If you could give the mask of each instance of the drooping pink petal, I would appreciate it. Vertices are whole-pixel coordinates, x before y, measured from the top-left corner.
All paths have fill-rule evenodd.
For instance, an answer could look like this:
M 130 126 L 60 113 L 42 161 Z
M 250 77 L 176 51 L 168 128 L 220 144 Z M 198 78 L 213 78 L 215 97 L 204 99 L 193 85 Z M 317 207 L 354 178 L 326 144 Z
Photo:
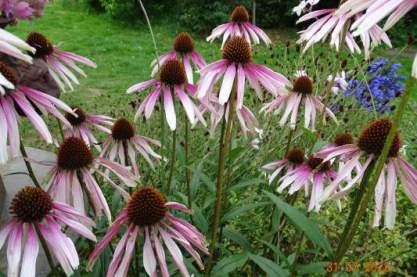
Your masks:
M 22 240 L 23 230 L 24 227 L 23 223 L 19 223 L 15 225 L 15 227 L 10 231 L 7 251 L 8 271 L 8 276 L 18 276 L 19 274 L 19 265 L 21 260 L 22 250 L 22 244 L 23 238 Z
M 219 101 L 220 105 L 224 105 L 229 99 L 234 82 L 236 73 L 236 65 L 234 64 L 230 64 L 232 65 L 229 65 L 224 75 L 222 84 L 219 95 Z
M 127 215 L 127 210 L 125 209 L 124 208 L 116 218 L 112 225 L 108 228 L 107 232 L 102 239 L 96 246 L 92 253 L 90 255 L 88 259 L 87 269 L 91 271 L 96 261 L 99 256 L 105 249 L 111 241 L 116 234 L 117 234 L 121 227 L 127 220 L 128 216 Z M 116 251 L 113 256 L 114 257 L 116 257 Z
M 176 118 L 174 105 L 172 95 L 169 87 L 165 86 L 164 89 L 164 106 L 166 118 L 168 125 L 172 131 L 176 129 Z
M 123 259 L 122 259 L 118 269 L 114 276 L 115 277 L 126 277 L 129 270 L 129 266 L 133 256 L 136 243 L 136 239 L 138 235 L 139 229 L 140 228 L 136 226 L 129 234 L 129 237 L 126 243 L 126 247 Z
M 127 93 L 129 94 L 135 92 L 141 91 L 150 87 L 158 83 L 159 81 L 155 79 L 153 79 L 140 83 L 136 84 L 127 89 Z
M 149 276 L 154 276 L 156 273 L 156 257 L 155 257 L 150 237 L 149 231 L 149 227 L 147 226 L 143 229 L 145 229 L 145 234 L 144 236 L 145 240 L 143 250 L 143 263 L 145 270 Z
M 387 167 L 386 191 L 386 195 L 385 212 L 384 224 L 386 228 L 391 229 L 393 228 L 395 224 L 397 211 L 396 210 L 396 194 L 397 178 L 394 164 L 392 160 L 388 162 Z
M 36 236 L 32 226 L 30 224 L 28 227 L 27 234 L 27 238 L 24 250 L 23 259 L 22 257 L 21 275 L 19 276 L 30 277 L 35 277 L 36 275 L 36 262 L 38 255 L 39 251 L 39 247 L 38 240 Z
M 190 276 L 184 262 L 183 257 L 181 251 L 173 240 L 171 236 L 161 228 L 159 228 L 159 231 L 167 248 L 171 255 L 174 261 L 181 273 L 184 277 L 190 277 Z
M 167 268 L 165 253 L 164 249 L 161 243 L 157 233 L 157 228 L 153 227 L 151 227 L 152 229 L 152 236 L 154 243 L 158 261 L 161 273 L 163 277 L 169 277 L 168 266 Z

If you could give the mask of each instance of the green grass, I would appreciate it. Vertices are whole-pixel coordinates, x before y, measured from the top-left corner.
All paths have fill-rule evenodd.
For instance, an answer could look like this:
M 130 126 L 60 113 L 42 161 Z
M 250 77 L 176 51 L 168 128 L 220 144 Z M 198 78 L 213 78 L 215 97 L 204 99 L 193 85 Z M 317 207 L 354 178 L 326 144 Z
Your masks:
M 75 88 L 74 92 L 63 95 L 62 99 L 72 105 L 79 105 L 90 113 L 105 114 L 115 117 L 126 116 L 131 118 L 135 111 L 129 103 L 143 97 L 135 95 L 126 95 L 125 90 L 132 85 L 150 78 L 150 70 L 149 65 L 155 56 L 151 38 L 145 25 L 130 25 L 115 21 L 105 15 L 90 12 L 81 4 L 71 4 L 55 1 L 47 7 L 45 16 L 32 23 L 22 22 L 16 27 L 10 28 L 13 32 L 24 38 L 29 31 L 38 31 L 43 33 L 63 49 L 88 57 L 97 63 L 98 69 L 85 68 L 89 78 L 80 79 L 81 85 Z M 399 216 L 397 225 L 393 232 L 377 229 L 372 231 L 372 238 L 366 225 L 362 226 L 364 237 L 355 253 L 350 253 L 350 259 L 356 258 L 355 254 L 360 253 L 367 257 L 367 261 L 391 260 L 399 267 L 406 268 L 417 258 L 416 241 L 412 238 L 403 239 L 402 234 L 410 230 L 410 226 L 415 226 L 417 210 L 404 195 L 399 194 Z M 265 142 L 260 152 L 249 150 L 242 151 L 248 156 L 237 155 L 239 163 L 236 167 L 236 180 L 259 177 L 259 166 L 280 156 L 287 135 L 277 127 L 276 123 L 259 116 L 261 122 L 267 129 Z M 272 37 L 278 41 L 276 49 L 266 51 L 264 46 L 256 47 L 254 52 L 255 62 L 266 63 L 277 71 L 292 77 L 295 69 L 305 65 L 311 72 L 320 76 L 320 70 L 311 65 L 314 58 L 311 51 L 302 57 L 296 53 L 293 45 L 290 50 L 291 56 L 284 61 L 282 55 L 284 42 L 296 38 L 294 30 L 271 30 Z M 183 30 L 171 18 L 171 22 L 152 21 L 160 53 L 169 50 L 174 36 Z M 346 208 L 341 214 L 333 207 L 323 211 L 318 218 L 322 223 L 330 239 L 334 242 L 347 216 Z M 217 142 L 207 139 L 201 127 L 192 133 L 193 145 L 193 160 L 197 163 L 207 155 L 215 156 L 217 152 Z M 336 131 L 359 130 L 366 120 L 373 117 L 362 109 L 354 109 L 345 115 L 350 120 L 336 127 L 327 128 L 329 139 Z M 259 224 L 263 224 L 263 218 L 251 211 L 245 218 L 250 226 L 242 220 L 231 223 L 236 228 L 243 228 L 246 235 L 253 239 L 265 236 Z M 230 193 L 231 206 L 253 201 L 268 186 L 264 185 Z M 201 37 L 196 39 L 196 48 L 210 63 L 222 56 L 218 44 L 209 44 Z M 204 168 L 205 176 L 196 189 L 201 194 L 212 194 L 215 167 L 213 159 L 208 161 Z M 412 151 L 415 125 L 415 112 L 411 109 L 405 122 L 404 144 L 409 144 Z M 154 115 L 148 124 L 138 123 L 139 131 L 156 139 L 159 135 L 158 115 Z M 204 220 L 210 215 L 207 211 L 210 201 L 200 196 L 201 203 L 196 203 L 197 215 L 200 215 L 199 228 L 206 231 L 209 225 Z M 24 124 L 24 135 L 28 145 L 38 145 L 46 147 L 38 138 L 30 124 Z M 323 64 L 322 69 L 326 69 L 326 63 L 336 63 L 341 61 L 335 57 L 334 51 L 330 51 L 325 47 L 316 47 L 316 53 L 323 53 Z M 403 74 L 410 75 L 412 58 L 399 57 L 399 61 L 404 63 Z M 247 146 L 248 141 L 241 137 L 235 141 L 235 150 Z M 259 110 L 259 102 L 248 101 L 254 111 Z M 308 144 L 306 138 L 300 138 L 295 142 L 301 146 Z M 158 173 L 152 173 L 154 177 L 144 177 L 148 179 L 157 180 Z M 182 164 L 181 148 L 177 157 Z M 385 51 L 379 50 L 377 55 L 386 55 Z M 323 88 L 325 84 L 318 84 L 318 90 Z M 413 96 L 417 100 L 417 86 Z M 376 245 L 378 252 L 372 252 Z M 303 201 L 297 205 L 304 207 Z M 56 124 L 52 120 L 51 127 Z

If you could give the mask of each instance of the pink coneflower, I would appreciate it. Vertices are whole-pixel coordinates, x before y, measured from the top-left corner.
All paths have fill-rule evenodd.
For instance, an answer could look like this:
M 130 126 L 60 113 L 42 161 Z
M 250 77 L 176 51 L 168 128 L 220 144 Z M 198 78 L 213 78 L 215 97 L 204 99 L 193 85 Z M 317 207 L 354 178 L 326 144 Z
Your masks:
M 320 201 L 322 197 L 324 189 L 324 185 L 329 183 L 337 176 L 336 171 L 332 167 L 331 163 L 315 156 L 310 156 L 304 164 L 295 167 L 287 172 L 279 181 L 280 184 L 277 190 L 280 194 L 289 186 L 289 194 L 291 195 L 303 188 L 306 196 L 310 194 L 309 186 L 311 185 L 311 193 L 308 211 L 314 210 L 318 212 L 321 206 Z
M 223 52 L 223 59 L 208 65 L 199 72 L 201 72 L 200 85 L 199 83 L 197 94 L 200 99 L 205 97 L 207 93 L 212 93 L 215 84 L 223 77 L 223 80 L 219 94 L 219 104 L 223 105 L 228 102 L 234 83 L 236 83 L 237 95 L 237 109 L 241 109 L 243 105 L 245 85 L 247 79 L 250 86 L 260 95 L 262 95 L 261 85 L 267 90 L 274 95 L 282 88 L 289 84 L 289 81 L 283 76 L 262 65 L 252 64 L 252 55 L 251 48 L 247 41 L 240 37 L 232 37 L 225 45 Z
M 262 165 L 262 169 L 273 172 L 268 176 L 269 178 L 269 184 L 271 184 L 281 172 L 285 171 L 283 170 L 291 171 L 300 166 L 304 163 L 305 159 L 305 154 L 303 150 L 296 148 L 288 151 L 288 152 L 282 160 L 277 160 L 269 163 L 263 166 Z
M 325 191 L 321 200 L 323 201 L 330 198 L 338 198 L 345 195 L 351 191 L 362 178 L 366 170 L 369 168 L 370 164 L 376 161 L 382 150 L 389 132 L 392 126 L 392 120 L 383 118 L 372 122 L 364 129 L 356 143 L 347 144 L 337 147 L 326 149 L 318 153 L 321 157 L 326 157 L 325 160 L 329 160 L 342 155 L 344 156 L 345 163 L 344 167 L 340 169 L 337 177 Z M 375 211 L 374 226 L 379 226 L 382 213 L 385 210 L 385 227 L 390 228 L 394 227 L 396 215 L 396 198 L 395 194 L 396 190 L 398 176 L 404 186 L 406 193 L 413 203 L 417 203 L 417 171 L 413 166 L 400 156 L 400 151 L 401 142 L 399 134 L 397 134 L 390 149 L 384 168 L 379 177 L 377 185 L 375 189 Z M 356 168 L 357 171 L 356 176 L 347 183 L 339 192 L 335 192 L 346 177 L 352 175 L 352 171 Z M 356 166 L 358 162 L 362 157 L 366 159 L 359 171 Z
M 283 112 L 279 125 L 284 126 L 290 118 L 290 128 L 295 129 L 300 107 L 303 104 L 305 108 L 304 115 L 304 127 L 315 130 L 317 111 L 324 112 L 332 118 L 337 124 L 337 120 L 334 114 L 321 102 L 320 97 L 313 95 L 314 83 L 307 75 L 302 75 L 295 79 L 294 83 L 286 88 L 283 88 L 282 92 L 276 98 L 276 99 L 265 105 L 261 110 L 268 113 L 274 111 L 275 113 L 279 113 Z
M 230 17 L 230 22 L 220 25 L 213 29 L 211 35 L 207 37 L 207 41 L 211 42 L 222 35 L 223 35 L 223 40 L 221 48 L 223 49 L 223 47 L 229 38 L 236 37 L 234 36 L 242 37 L 250 44 L 259 44 L 261 39 L 268 46 L 272 44 L 270 39 L 264 31 L 258 27 L 249 22 L 249 14 L 247 10 L 243 5 L 238 5 L 233 11 Z
M 350 31 L 346 29 L 350 26 L 353 17 L 361 16 L 359 15 L 353 15 L 349 13 L 339 13 L 337 9 L 324 9 L 311 12 L 301 17 L 297 22 L 298 23 L 304 22 L 316 18 L 320 17 L 305 30 L 299 32 L 301 35 L 297 43 L 306 43 L 304 50 L 305 51 L 314 44 L 325 40 L 331 35 L 330 45 L 338 51 L 343 40 L 353 54 L 356 52 L 361 53 L 361 50 Z M 377 25 L 373 25 L 368 31 L 361 34 L 361 40 L 363 44 L 366 57 L 369 58 L 371 46 L 375 47 L 379 45 L 383 42 L 390 47 L 392 47 L 390 40 L 386 33 Z
M 217 97 L 209 92 L 204 98 L 201 102 L 200 109 L 202 114 L 206 113 L 210 113 L 210 127 L 209 131 L 211 135 L 213 135 L 217 127 L 222 120 L 225 115 L 226 122 L 228 119 L 228 114 L 230 109 L 230 105 L 226 104 L 226 112 L 224 106 L 219 103 Z M 235 109 L 236 116 L 239 122 L 240 126 L 242 132 L 245 136 L 249 134 L 256 134 L 259 129 L 259 124 L 255 116 L 251 110 L 247 106 L 243 105 L 240 109 L 238 108 Z
M 76 116 L 70 113 L 66 113 L 65 117 L 71 124 L 72 128 L 64 128 L 64 138 L 73 137 L 78 137 L 83 139 L 87 146 L 94 145 L 98 151 L 101 151 L 101 148 L 91 129 L 91 128 L 95 128 L 107 134 L 111 133 L 110 129 L 107 126 L 111 127 L 113 124 L 113 119 L 110 117 L 102 115 L 94 115 L 86 114 L 81 108 L 77 106 L 72 106 L 73 110 Z
M 175 38 L 173 46 L 173 50 L 159 57 L 158 61 L 156 59 L 152 62 L 151 66 L 153 67 L 152 73 L 152 77 L 156 75 L 159 69 L 157 63 L 159 60 L 160 65 L 164 64 L 166 61 L 179 58 L 183 64 L 187 77 L 188 83 L 193 84 L 193 71 L 192 64 L 197 69 L 202 69 L 206 64 L 204 58 L 196 51 L 195 51 L 193 39 L 191 37 L 187 32 L 182 32 Z
M 22 1 L 15 1 L 15 4 L 14 4 L 12 13 L 14 18 L 17 19 L 23 20 L 24 19 L 32 19 L 34 15 L 34 10 L 30 5 L 29 3 Z
M 125 165 L 128 164 L 133 167 L 135 175 L 139 176 L 138 162 L 136 158 L 138 152 L 147 162 L 153 168 L 153 164 L 152 159 L 161 159 L 161 156 L 154 152 L 151 146 L 151 144 L 161 147 L 160 141 L 143 136 L 135 134 L 135 128 L 131 122 L 124 118 L 119 118 L 114 124 L 111 131 L 111 135 L 104 141 L 103 150 L 100 156 L 103 157 L 107 157 L 111 162 L 116 160 L 120 163 Z
M 129 168 L 108 160 L 101 158 L 94 158 L 91 151 L 82 139 L 75 137 L 65 138 L 59 147 L 57 155 L 57 161 L 51 165 L 53 166 L 50 172 L 50 180 L 46 188 L 53 198 L 57 200 L 68 204 L 72 206 L 81 213 L 86 214 L 87 212 L 84 206 L 84 194 L 87 194 L 90 204 L 94 210 L 96 215 L 101 215 L 103 212 L 109 221 L 111 221 L 111 215 L 109 207 L 101 189 L 96 180 L 94 173 L 101 177 L 115 189 L 125 197 L 128 196 L 126 192 L 112 181 L 100 168 L 104 168 L 112 173 L 124 184 L 130 187 L 136 186 L 135 177 L 131 172 Z
M 44 7 L 48 0 L 23 0 L 25 1 L 17 0 L 2 0 L 0 3 L 0 11 L 2 12 L 2 16 L 9 20 L 13 22 L 17 19 L 21 20 L 28 19 L 33 19 L 34 16 L 41 16 L 43 13 Z
M 63 225 L 67 227 L 79 235 L 96 242 L 96 236 L 88 229 L 95 225 L 91 219 L 80 214 L 68 206 L 62 203 L 54 201 L 47 193 L 36 187 L 25 187 L 16 194 L 10 206 L 11 220 L 2 227 L 0 231 L 0 250 L 8 238 L 7 256 L 8 260 L 8 276 L 23 276 L 27 277 L 36 276 L 36 262 L 39 252 L 41 235 L 46 242 L 49 250 L 61 266 L 67 276 L 72 275 L 79 265 L 79 258 L 74 244 L 70 238 L 62 231 Z
M 136 112 L 135 121 L 140 115 L 144 114 L 145 118 L 149 119 L 153 112 L 156 103 L 161 96 L 162 98 L 167 122 L 171 130 L 176 130 L 176 117 L 174 103 L 174 97 L 177 96 L 183 107 L 191 124 L 194 125 L 196 121 L 196 117 L 198 117 L 200 121 L 204 122 L 200 114 L 198 109 L 187 94 L 193 94 L 195 90 L 194 86 L 188 83 L 187 80 L 183 64 L 176 59 L 172 59 L 167 61 L 161 66 L 159 79 L 154 79 L 137 84 L 129 88 L 126 93 L 138 92 L 149 88 L 152 92 L 146 96 Z
M 75 74 L 71 70 L 85 77 L 87 76 L 82 69 L 75 64 L 78 62 L 91 67 L 96 68 L 96 64 L 87 58 L 81 56 L 73 53 L 60 50 L 58 46 L 54 45 L 42 34 L 35 32 L 31 32 L 28 36 L 26 40 L 28 44 L 36 49 L 36 51 L 32 56 L 35 58 L 43 59 L 47 64 L 50 73 L 59 86 L 61 90 L 65 91 L 66 86 L 73 90 L 73 84 L 80 84 Z
M 417 6 L 417 0 L 398 0 L 394 1 L 380 0 L 366 1 L 360 0 L 348 0 L 343 3 L 337 13 L 349 12 L 350 13 L 366 10 L 365 14 L 358 18 L 352 26 L 351 28 L 355 29 L 354 35 L 359 35 L 367 31 L 383 19 L 388 16 L 388 17 L 384 25 L 384 30 L 388 30 L 393 26 L 404 16 L 410 11 Z
M 177 244 L 178 243 L 192 256 L 201 269 L 203 269 L 203 263 L 196 249 L 198 249 L 208 255 L 204 237 L 195 227 L 183 219 L 178 218 L 171 214 L 168 209 L 172 209 L 190 214 L 191 212 L 188 208 L 181 204 L 176 202 L 166 202 L 163 196 L 156 190 L 150 187 L 145 187 L 137 190 L 130 198 L 127 205 L 117 217 L 115 221 L 101 241 L 97 245 L 95 249 L 91 254 L 89 258 L 88 267 L 91 270 L 99 256 L 106 248 L 123 225 L 127 224 L 127 228 L 113 254 L 113 258 L 109 266 L 107 274 L 108 277 L 117 276 L 123 277 L 127 275 L 132 258 L 139 241 L 143 241 L 143 265 L 148 276 L 156 276 L 160 275 L 166 277 L 169 275 L 165 252 L 163 245 L 164 243 L 182 276 L 190 276 L 185 264 L 183 255 Z M 157 268 L 159 264 L 159 271 Z
M 1 28 L 0 29 L 0 52 L 22 60 L 30 63 L 32 62 L 32 58 L 28 55 L 22 53 L 21 49 L 24 50 L 28 51 L 32 53 L 35 53 L 36 49 L 32 47 L 24 41 L 12 34 Z M 0 80 L 3 84 L 3 78 L 0 77 Z
M 9 143 L 12 156 L 16 156 L 19 152 L 20 145 L 19 124 L 19 115 L 27 118 L 47 143 L 53 143 L 52 136 L 47 126 L 39 114 L 46 112 L 56 117 L 65 125 L 71 127 L 71 125 L 59 111 L 61 109 L 69 113 L 73 113 L 71 108 L 60 100 L 40 91 L 31 88 L 20 84 L 19 76 L 15 70 L 4 62 L 0 62 L 0 72 L 11 85 L 15 88 L 11 90 L 10 86 L 0 86 L 0 164 L 4 163 L 8 160 L 7 145 L 7 141 Z
M 417 0 L 399 0 L 395 1 L 379 0 L 349 0 L 344 2 L 338 10 L 338 13 L 342 13 L 349 12 L 350 14 L 365 10 L 367 11 L 352 24 L 351 29 L 355 30 L 352 35 L 356 36 L 358 35 L 362 36 L 368 32 L 381 20 L 388 16 L 388 18 L 385 22 L 384 29 L 386 31 L 396 24 L 396 23 L 410 11 L 417 6 Z M 412 76 L 417 79 L 417 56 L 416 54 L 412 69 Z

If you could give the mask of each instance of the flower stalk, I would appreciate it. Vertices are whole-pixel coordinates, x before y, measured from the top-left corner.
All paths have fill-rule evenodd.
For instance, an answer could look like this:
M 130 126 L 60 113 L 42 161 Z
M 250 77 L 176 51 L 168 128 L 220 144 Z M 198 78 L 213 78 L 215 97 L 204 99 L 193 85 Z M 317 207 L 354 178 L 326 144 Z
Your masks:
M 219 154 L 218 167 L 216 189 L 216 195 L 215 208 L 213 216 L 212 226 L 211 233 L 211 239 L 209 251 L 210 255 L 206 268 L 206 275 L 209 276 L 212 268 L 215 261 L 215 254 L 216 246 L 218 238 L 218 229 L 222 212 L 223 196 L 223 191 L 225 179 L 225 163 L 227 154 L 229 150 L 232 133 L 233 122 L 233 118 L 234 112 L 236 108 L 236 100 L 237 92 L 236 83 L 234 83 L 233 86 L 228 104 L 224 105 L 224 115 L 222 123 L 220 140 L 219 141 Z M 228 113 L 226 112 L 229 107 Z
M 189 145 L 190 141 L 189 132 L 190 131 L 189 124 L 187 118 L 186 113 L 184 113 L 185 131 L 185 140 L 184 144 L 185 160 L 186 170 L 185 168 L 186 182 L 187 195 L 188 203 L 188 207 L 192 208 L 192 204 L 191 185 L 191 173 L 189 167 L 190 163 L 189 158 Z
M 32 181 L 35 186 L 41 188 L 40 184 L 35 175 L 32 167 L 29 161 L 28 160 L 28 156 L 27 154 L 23 143 L 21 139 L 20 146 L 20 150 L 29 175 Z
M 169 175 L 167 183 L 167 191 L 168 193 L 172 191 L 172 182 L 176 160 L 176 130 L 173 130 L 172 133 L 172 138 L 171 155 L 170 162 Z
M 45 239 L 40 231 L 38 226 L 35 224 L 34 223 L 34 228 L 41 244 L 44 250 L 48 263 L 50 267 L 52 276 L 55 276 L 55 268 L 51 253 L 48 247 Z
M 410 78 L 407 82 L 405 91 L 401 99 L 401 101 L 393 119 L 393 124 L 388 135 L 383 149 L 377 160 L 369 166 L 368 170 L 365 173 L 363 178 L 356 198 L 352 206 L 351 212 L 340 239 L 340 242 L 335 254 L 335 262 L 340 263 L 351 244 L 362 218 L 366 211 L 369 201 L 370 201 L 376 186 L 379 177 L 382 171 L 399 126 L 412 92 L 416 79 Z
M 3 179 L 1 175 L 1 172 L 0 174 L 0 214 L 1 214 L 4 204 L 5 195 L 6 195 L 5 185 Z

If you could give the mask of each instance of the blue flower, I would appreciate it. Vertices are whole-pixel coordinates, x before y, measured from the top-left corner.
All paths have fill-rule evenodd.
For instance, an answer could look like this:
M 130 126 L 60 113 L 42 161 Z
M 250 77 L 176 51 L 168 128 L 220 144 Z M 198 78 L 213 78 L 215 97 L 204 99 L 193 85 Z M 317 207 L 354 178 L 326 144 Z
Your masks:
M 369 111 L 383 113 L 392 111 L 394 108 L 391 101 L 402 94 L 404 90 L 404 86 L 403 82 L 405 78 L 397 73 L 398 69 L 402 67 L 402 65 L 398 63 L 388 64 L 388 59 L 384 58 L 381 58 L 372 63 L 368 68 L 367 80 L 351 79 L 348 83 L 348 88 L 342 93 L 346 96 L 351 96 L 355 98 L 359 104 L 360 104 Z

